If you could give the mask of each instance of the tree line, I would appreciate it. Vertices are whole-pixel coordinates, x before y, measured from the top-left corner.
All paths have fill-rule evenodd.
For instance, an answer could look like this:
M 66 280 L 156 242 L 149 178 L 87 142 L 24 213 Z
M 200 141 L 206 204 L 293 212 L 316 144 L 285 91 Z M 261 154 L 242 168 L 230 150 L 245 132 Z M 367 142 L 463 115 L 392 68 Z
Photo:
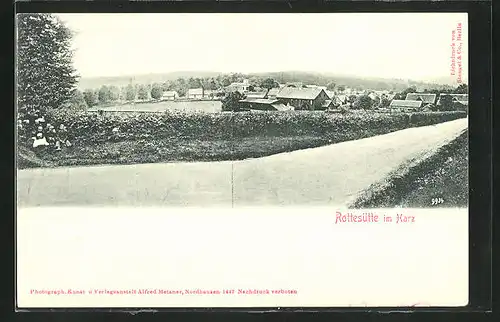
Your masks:
M 90 107 L 98 105 L 104 105 L 120 101 L 127 101 L 132 102 L 136 100 L 159 100 L 166 91 L 176 91 L 180 98 L 186 96 L 189 89 L 198 88 L 202 88 L 205 90 L 216 91 L 216 94 L 212 93 L 212 98 L 218 97 L 223 98 L 226 94 L 224 89 L 232 83 L 241 82 L 246 78 L 243 74 L 230 74 L 226 75 L 220 75 L 216 77 L 196 78 L 177 78 L 176 80 L 168 81 L 162 83 L 144 84 L 130 84 L 121 87 L 114 85 L 103 85 L 99 88 L 95 89 L 87 89 L 82 92 L 76 91 L 75 96 L 75 101 L 77 101 L 83 106 L 82 99 L 85 106 Z M 280 86 L 278 82 L 270 78 L 252 78 L 249 83 L 249 91 L 260 90 L 266 90 Z

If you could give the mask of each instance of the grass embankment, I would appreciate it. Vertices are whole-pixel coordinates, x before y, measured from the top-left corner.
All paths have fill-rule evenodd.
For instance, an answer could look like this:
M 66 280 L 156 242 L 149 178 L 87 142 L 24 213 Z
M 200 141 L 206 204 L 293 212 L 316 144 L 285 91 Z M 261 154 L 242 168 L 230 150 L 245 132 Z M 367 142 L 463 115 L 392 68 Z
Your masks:
M 256 137 L 237 140 L 189 140 L 185 139 L 141 140 L 118 142 L 106 142 L 101 144 L 86 146 L 77 146 L 58 152 L 45 152 L 39 156 L 45 160 L 50 160 L 52 164 L 60 166 L 92 165 L 103 164 L 135 164 L 139 163 L 212 161 L 239 160 L 260 157 L 302 149 L 322 146 L 329 143 L 325 139 L 314 137 L 279 137 L 275 138 L 263 137 Z
M 422 113 L 408 114 L 356 113 L 344 115 L 319 112 L 295 112 L 186 114 L 168 113 L 164 114 L 110 115 L 100 115 L 89 113 L 68 113 L 58 112 L 47 117 L 52 124 L 66 124 L 69 130 L 68 136 L 73 146 L 56 152 L 51 149 L 38 155 L 40 159 L 50 162 L 55 166 L 78 165 L 123 164 L 187 161 L 212 161 L 237 160 L 267 156 L 274 154 L 364 138 L 387 133 L 415 126 L 435 124 L 463 117 L 465 115 L 454 113 Z M 119 129 L 118 134 L 114 134 L 113 129 Z
M 52 163 L 40 158 L 36 153 L 24 147 L 20 146 L 18 148 L 17 158 L 16 162 L 19 169 L 31 168 L 48 167 L 55 166 Z
M 468 179 L 468 131 L 467 130 L 453 141 L 442 147 L 434 154 L 418 162 L 410 162 L 394 172 L 385 182 L 372 186 L 359 197 L 350 207 L 354 208 L 385 207 L 389 208 L 398 207 L 416 208 L 449 207 L 467 207 L 469 198 Z

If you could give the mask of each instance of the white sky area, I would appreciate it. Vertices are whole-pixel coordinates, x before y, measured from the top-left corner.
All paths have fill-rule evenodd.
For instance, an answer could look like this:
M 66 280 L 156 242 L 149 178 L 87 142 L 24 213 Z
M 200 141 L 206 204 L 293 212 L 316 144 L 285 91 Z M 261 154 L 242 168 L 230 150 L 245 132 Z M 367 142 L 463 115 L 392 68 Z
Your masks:
M 450 76 L 451 56 L 451 35 L 458 23 L 462 22 L 463 80 L 467 80 L 467 13 L 360 13 L 244 14 L 212 14 L 206 13 L 174 14 L 57 14 L 76 34 L 74 39 L 75 53 L 75 66 L 82 77 L 109 76 L 190 71 L 241 72 L 311 71 L 356 76 L 429 80 Z

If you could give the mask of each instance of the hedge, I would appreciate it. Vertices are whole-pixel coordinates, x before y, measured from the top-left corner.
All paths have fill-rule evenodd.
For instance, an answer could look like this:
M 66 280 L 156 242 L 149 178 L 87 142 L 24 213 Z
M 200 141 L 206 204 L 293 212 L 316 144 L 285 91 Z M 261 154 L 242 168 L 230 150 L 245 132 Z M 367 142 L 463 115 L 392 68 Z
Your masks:
M 223 113 L 184 113 L 180 112 L 123 114 L 119 113 L 103 114 L 62 110 L 52 110 L 47 115 L 47 121 L 55 125 L 63 124 L 67 126 L 69 140 L 81 143 L 99 143 L 112 140 L 119 141 L 147 139 L 193 138 L 206 140 L 215 139 L 234 139 L 261 136 L 276 137 L 309 135 L 327 138 L 334 142 L 338 142 L 392 132 L 414 126 L 421 126 L 434 124 L 466 117 L 466 112 L 434 112 L 404 113 L 363 113 L 333 114 L 315 111 L 253 112 Z M 119 129 L 117 133 L 115 128 Z

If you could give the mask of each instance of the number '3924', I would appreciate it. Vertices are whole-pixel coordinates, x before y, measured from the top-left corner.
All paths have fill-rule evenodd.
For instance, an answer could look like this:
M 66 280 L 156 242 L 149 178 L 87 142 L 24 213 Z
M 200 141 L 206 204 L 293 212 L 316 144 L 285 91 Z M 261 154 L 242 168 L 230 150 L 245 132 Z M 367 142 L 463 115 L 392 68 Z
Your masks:
M 431 204 L 434 205 L 436 205 L 444 203 L 444 199 L 442 198 L 432 198 L 431 200 Z

